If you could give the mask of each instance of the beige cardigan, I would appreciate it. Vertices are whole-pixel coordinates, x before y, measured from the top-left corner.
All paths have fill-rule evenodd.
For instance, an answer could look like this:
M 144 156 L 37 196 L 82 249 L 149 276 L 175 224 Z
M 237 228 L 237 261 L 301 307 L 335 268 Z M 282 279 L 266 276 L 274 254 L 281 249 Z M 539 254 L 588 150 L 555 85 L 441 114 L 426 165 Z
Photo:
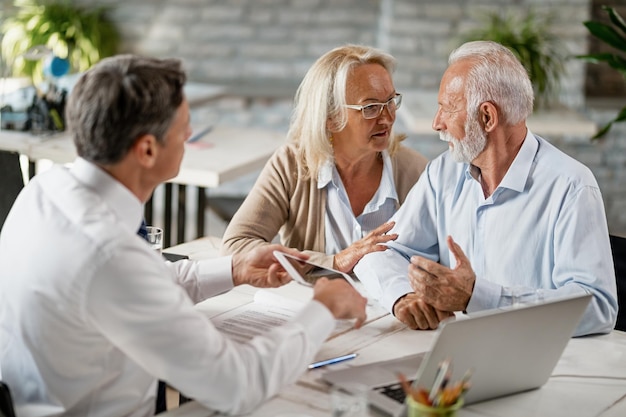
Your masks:
M 231 254 L 250 250 L 255 247 L 270 243 L 279 232 L 281 244 L 306 252 L 311 256 L 310 261 L 332 268 L 334 255 L 325 255 L 325 231 L 326 189 L 317 189 L 317 179 L 304 179 L 302 167 L 298 165 L 295 144 L 286 144 L 277 150 L 265 166 L 251 191 L 229 224 L 224 234 L 221 248 L 222 254 Z M 401 145 L 392 158 L 393 176 L 400 204 L 404 202 L 406 196 L 425 168 L 428 159 L 415 151 Z

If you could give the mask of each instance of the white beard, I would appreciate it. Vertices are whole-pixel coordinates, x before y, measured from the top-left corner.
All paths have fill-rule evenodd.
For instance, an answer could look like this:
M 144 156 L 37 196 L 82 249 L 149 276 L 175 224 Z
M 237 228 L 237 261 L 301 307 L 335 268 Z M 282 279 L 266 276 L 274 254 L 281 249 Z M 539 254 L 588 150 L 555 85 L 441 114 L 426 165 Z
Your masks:
M 465 127 L 466 137 L 460 140 L 456 138 L 447 132 L 443 131 L 439 132 L 440 139 L 446 142 L 451 142 L 452 144 L 450 151 L 453 158 L 456 162 L 467 163 L 471 163 L 485 148 L 487 140 L 486 132 L 483 130 L 478 122 L 468 119 Z

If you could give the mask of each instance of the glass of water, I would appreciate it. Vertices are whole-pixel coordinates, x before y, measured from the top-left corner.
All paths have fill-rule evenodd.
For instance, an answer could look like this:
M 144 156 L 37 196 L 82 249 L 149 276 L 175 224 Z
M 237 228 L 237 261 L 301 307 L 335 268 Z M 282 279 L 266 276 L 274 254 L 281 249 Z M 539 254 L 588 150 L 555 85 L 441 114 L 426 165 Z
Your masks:
M 153 250 L 155 250 L 158 254 L 162 254 L 163 244 L 163 229 L 153 226 L 147 226 L 147 240 Z
M 362 384 L 354 383 L 344 389 L 336 387 L 331 388 L 332 417 L 368 417 L 368 407 L 367 394 L 368 390 L 367 386 Z

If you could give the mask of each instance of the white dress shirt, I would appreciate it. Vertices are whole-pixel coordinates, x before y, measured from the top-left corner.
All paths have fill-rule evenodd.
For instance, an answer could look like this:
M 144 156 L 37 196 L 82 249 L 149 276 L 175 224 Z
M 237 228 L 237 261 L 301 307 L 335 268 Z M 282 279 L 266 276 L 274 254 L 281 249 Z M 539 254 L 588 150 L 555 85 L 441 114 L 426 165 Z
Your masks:
M 232 288 L 231 257 L 200 262 L 184 261 L 167 263 L 136 234 L 142 219 L 142 204 L 131 192 L 99 168 L 79 158 L 71 169 L 56 167 L 35 177 L 18 197 L 0 235 L 0 362 L 2 378 L 10 385 L 20 417 L 45 415 L 90 416 L 152 416 L 154 412 L 157 379 L 164 380 L 185 394 L 211 408 L 225 412 L 248 412 L 259 403 L 298 378 L 335 325 L 332 315 L 322 304 L 311 301 L 293 322 L 242 345 L 225 338 L 193 304 Z
M 380 183 L 375 194 L 358 217 L 354 215 L 348 196 L 335 164 L 331 162 L 324 165 L 318 175 L 318 189 L 327 188 L 326 210 L 325 221 L 326 246 L 325 253 L 330 254 L 336 254 L 362 238 L 389 219 L 397 210 L 400 205 L 393 178 L 393 169 L 391 159 L 387 151 L 382 151 L 383 169 Z
M 467 309 L 470 312 L 512 304 L 514 300 L 524 301 L 539 298 L 545 299 L 589 292 L 594 296 L 576 331 L 577 335 L 608 332 L 614 327 L 617 311 L 616 285 L 603 201 L 597 183 L 590 170 L 543 139 L 528 131 L 525 141 L 505 176 L 491 196 L 485 198 L 480 184 L 469 165 L 455 162 L 448 151 L 429 163 L 424 173 L 392 220 L 397 222 L 392 232 L 400 234 L 398 239 L 388 245 L 392 250 L 368 254 L 353 269 L 373 297 L 379 299 L 390 312 L 398 298 L 413 291 L 406 277 L 410 256 L 419 255 L 453 268 L 456 263 L 445 242 L 449 234 L 460 246 L 469 260 L 477 278 Z

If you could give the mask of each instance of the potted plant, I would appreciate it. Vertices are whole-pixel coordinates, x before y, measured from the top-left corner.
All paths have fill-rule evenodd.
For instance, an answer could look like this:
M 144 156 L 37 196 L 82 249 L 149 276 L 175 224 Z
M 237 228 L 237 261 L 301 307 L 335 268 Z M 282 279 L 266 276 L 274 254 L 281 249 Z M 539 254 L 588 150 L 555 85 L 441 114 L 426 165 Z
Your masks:
M 590 21 L 584 22 L 584 24 L 592 35 L 605 43 L 620 52 L 620 53 L 607 52 L 576 56 L 592 63 L 597 63 L 604 62 L 621 73 L 626 79 L 626 56 L 619 54 L 626 53 L 626 24 L 623 19 L 613 8 L 606 6 L 602 6 L 602 9 L 607 12 L 610 19 L 611 24 L 607 24 L 602 22 Z M 614 119 L 610 121 L 595 134 L 592 139 L 597 139 L 603 137 L 610 129 L 613 123 L 626 121 L 626 106 L 622 108 Z
M 535 91 L 537 107 L 545 107 L 551 105 L 559 91 L 561 77 L 565 71 L 564 62 L 567 52 L 557 36 L 550 32 L 552 15 L 539 15 L 530 9 L 525 15 L 514 16 L 497 12 L 489 13 L 483 18 L 483 26 L 470 31 L 463 37 L 463 41 L 480 40 L 489 40 L 497 42 L 507 47 L 516 55 L 527 70 Z
M 72 4 L 69 0 L 15 0 L 15 14 L 7 17 L 2 27 L 4 34 L 2 41 L 2 56 L 9 67 L 13 76 L 29 76 L 35 82 L 43 80 L 43 59 L 26 59 L 24 55 L 28 51 L 39 48 L 48 50 L 57 57 L 68 60 L 71 67 L 69 72 L 78 72 L 86 70 L 101 59 L 116 53 L 120 40 L 117 29 L 106 15 L 107 9 L 103 7 L 88 10 Z

